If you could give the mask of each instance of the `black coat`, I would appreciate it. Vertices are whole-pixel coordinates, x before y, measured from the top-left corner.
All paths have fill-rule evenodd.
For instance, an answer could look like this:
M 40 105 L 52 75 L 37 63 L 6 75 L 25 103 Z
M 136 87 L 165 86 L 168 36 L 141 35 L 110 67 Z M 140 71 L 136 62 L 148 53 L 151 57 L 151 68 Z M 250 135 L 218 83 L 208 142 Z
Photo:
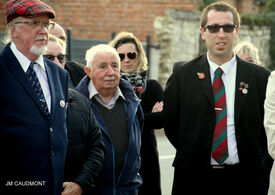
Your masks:
M 64 70 L 67 70 L 69 74 L 71 79 L 74 86 L 76 87 L 80 81 L 86 74 L 84 70 L 85 67 L 86 66 L 78 62 L 74 61 L 67 61 L 64 68 L 66 69 Z
M 216 117 L 215 118 L 214 101 L 209 66 L 206 55 L 203 55 L 187 63 L 176 63 L 174 67 L 173 73 L 169 79 L 164 94 L 164 108 L 165 132 L 168 138 L 176 150 L 176 156 L 173 163 L 175 170 L 174 182 L 173 189 L 181 189 L 180 194 L 189 187 L 187 183 L 192 180 L 195 186 L 202 189 L 202 185 L 207 180 L 205 172 L 210 165 L 212 141 Z M 265 166 L 268 158 L 265 132 L 263 124 L 265 94 L 268 77 L 270 73 L 265 68 L 240 60 L 237 56 L 237 64 L 235 90 L 234 121 L 235 125 L 235 133 L 240 166 L 247 170 L 247 174 L 246 181 L 251 181 L 251 184 L 259 179 L 269 171 L 271 165 Z M 241 82 L 248 84 L 248 93 L 244 94 L 239 88 Z M 197 73 L 202 73 L 206 76 L 200 79 Z
M 81 187 L 83 191 L 83 194 L 90 194 L 93 189 L 96 178 L 101 170 L 103 166 L 104 157 L 105 149 L 102 137 L 101 131 L 96 121 L 87 98 L 78 92 L 77 92 L 69 88 L 68 95 L 68 105 L 67 109 L 68 115 L 68 147 L 65 164 L 65 170 L 64 181 L 72 181 L 78 183 Z
M 141 97 L 141 104 L 144 114 L 144 127 L 142 132 L 141 147 L 141 162 L 142 160 L 140 171 L 140 175 L 142 176 L 143 182 L 139 190 L 139 195 L 145 195 L 149 193 L 156 195 L 161 195 L 160 174 L 160 167 L 158 158 L 158 154 L 156 138 L 154 131 L 154 129 L 158 129 L 163 128 L 162 116 L 161 112 L 156 113 L 152 113 L 152 109 L 156 102 L 162 102 L 163 90 L 160 84 L 155 80 L 148 79 L 146 84 L 146 88 Z

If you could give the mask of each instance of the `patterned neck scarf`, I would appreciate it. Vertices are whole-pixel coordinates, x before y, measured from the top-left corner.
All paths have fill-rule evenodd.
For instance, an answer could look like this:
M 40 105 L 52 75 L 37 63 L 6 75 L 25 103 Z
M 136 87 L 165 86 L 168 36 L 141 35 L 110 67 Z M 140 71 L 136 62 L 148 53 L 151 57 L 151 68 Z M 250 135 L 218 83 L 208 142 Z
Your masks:
M 121 77 L 122 78 L 129 82 L 133 87 L 133 89 L 136 95 L 141 99 L 141 96 L 146 87 L 147 72 L 145 71 L 144 71 L 139 74 L 135 73 L 137 72 L 132 73 L 128 73 L 122 72 L 120 73 Z

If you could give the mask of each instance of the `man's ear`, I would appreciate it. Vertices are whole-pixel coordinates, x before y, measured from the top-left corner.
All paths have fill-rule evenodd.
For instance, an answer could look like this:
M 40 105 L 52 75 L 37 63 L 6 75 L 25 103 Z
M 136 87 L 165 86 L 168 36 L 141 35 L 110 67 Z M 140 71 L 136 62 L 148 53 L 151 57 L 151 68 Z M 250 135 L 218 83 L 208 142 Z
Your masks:
M 205 29 L 201 27 L 200 26 L 200 31 L 202 40 L 205 40 Z
M 85 73 L 89 76 L 89 75 L 91 71 L 90 67 L 86 66 L 84 68 Z
M 16 28 L 15 30 L 16 26 L 17 25 L 12 25 L 10 31 L 11 38 L 13 39 L 17 38 L 17 37 Z

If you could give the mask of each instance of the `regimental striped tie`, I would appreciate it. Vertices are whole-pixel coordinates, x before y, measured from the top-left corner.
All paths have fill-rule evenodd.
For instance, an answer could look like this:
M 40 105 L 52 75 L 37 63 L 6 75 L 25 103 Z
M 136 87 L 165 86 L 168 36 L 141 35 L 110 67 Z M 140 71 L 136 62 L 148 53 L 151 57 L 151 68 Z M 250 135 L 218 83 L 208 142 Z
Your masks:
M 220 164 L 221 164 L 228 158 L 228 154 L 227 133 L 227 114 L 226 101 L 226 97 L 224 85 L 222 78 L 223 71 L 220 67 L 216 69 L 213 84 L 213 91 L 215 103 L 216 123 L 216 124 L 213 137 L 212 148 L 212 157 Z
M 31 62 L 27 71 L 26 74 L 28 77 L 28 79 L 32 86 L 34 90 L 37 95 L 39 101 L 41 105 L 43 112 L 47 115 L 48 119 L 50 116 L 47 105 L 42 89 L 36 73 L 34 69 L 33 68 L 34 64 L 36 64 L 36 62 Z

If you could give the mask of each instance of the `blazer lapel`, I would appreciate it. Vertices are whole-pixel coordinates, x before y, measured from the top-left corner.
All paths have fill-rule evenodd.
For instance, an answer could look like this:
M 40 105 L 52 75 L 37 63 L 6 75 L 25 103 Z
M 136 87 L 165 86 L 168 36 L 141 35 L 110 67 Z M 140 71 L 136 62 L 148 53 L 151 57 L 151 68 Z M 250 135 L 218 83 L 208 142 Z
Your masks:
M 202 89 L 205 94 L 211 105 L 212 106 L 214 107 L 214 100 L 212 88 L 211 79 L 210 73 L 209 66 L 206 55 L 204 55 L 200 61 L 199 60 L 198 65 L 195 73 L 196 75 L 197 80 L 199 83 Z
M 51 107 L 50 118 L 53 118 L 55 113 L 54 111 L 55 111 L 56 104 L 55 99 L 56 101 L 56 93 L 55 86 L 53 78 L 55 77 L 53 77 L 53 73 L 51 69 L 51 68 L 48 67 L 48 65 L 44 59 L 44 62 L 45 66 L 48 82 L 51 94 Z
M 250 78 L 251 74 L 250 72 L 246 70 L 246 66 L 242 64 L 241 63 L 237 56 L 237 66 L 236 79 L 235 98 L 234 114 L 235 116 L 235 125 L 238 121 L 245 102 L 247 96 L 249 96 L 240 88 L 243 88 L 243 86 L 241 86 L 241 83 L 250 85 L 251 83 Z M 249 89 L 248 87 L 248 92 L 246 93 L 249 93 Z
M 10 49 L 10 43 L 8 46 L 7 44 L 6 48 L 7 60 L 11 62 L 6 63 L 9 64 L 7 67 L 13 75 L 15 79 L 19 82 L 31 97 L 35 103 L 44 114 L 41 105 L 34 90 L 29 82 L 26 74 L 22 68 L 20 64 Z

